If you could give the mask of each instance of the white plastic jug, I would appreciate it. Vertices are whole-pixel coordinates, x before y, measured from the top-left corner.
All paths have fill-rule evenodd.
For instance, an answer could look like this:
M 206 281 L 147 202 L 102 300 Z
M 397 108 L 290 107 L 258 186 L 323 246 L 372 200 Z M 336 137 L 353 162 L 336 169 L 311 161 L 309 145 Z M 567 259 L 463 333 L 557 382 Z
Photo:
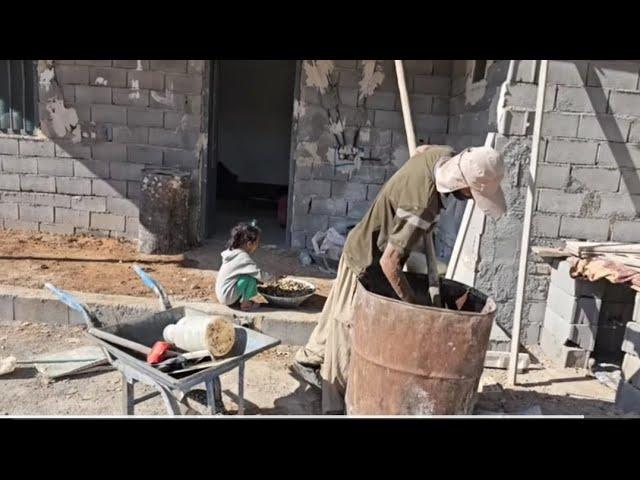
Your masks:
M 163 336 L 165 340 L 183 350 L 190 352 L 206 350 L 210 351 L 213 356 L 225 355 L 232 348 L 235 337 L 232 326 L 225 318 L 218 316 L 206 316 L 187 316 L 182 318 L 175 324 L 171 324 L 166 327 L 163 332 Z M 224 322 L 223 328 L 231 329 L 230 334 L 222 344 L 217 344 L 207 337 L 210 326 L 213 322 Z M 215 324 L 220 327 L 220 323 Z M 211 325 L 211 329 L 215 329 Z

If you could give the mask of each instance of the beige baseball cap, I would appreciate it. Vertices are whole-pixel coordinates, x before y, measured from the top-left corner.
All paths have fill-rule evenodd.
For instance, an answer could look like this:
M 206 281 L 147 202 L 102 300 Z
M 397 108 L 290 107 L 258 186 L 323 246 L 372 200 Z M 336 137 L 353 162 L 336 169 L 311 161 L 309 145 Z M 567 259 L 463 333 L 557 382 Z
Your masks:
M 504 176 L 504 166 L 501 154 L 491 147 L 472 147 L 464 150 L 457 155 L 448 159 L 439 165 L 436 171 L 436 187 L 439 192 L 447 193 L 469 187 L 476 203 L 481 210 L 496 219 L 506 212 L 506 203 L 500 183 Z

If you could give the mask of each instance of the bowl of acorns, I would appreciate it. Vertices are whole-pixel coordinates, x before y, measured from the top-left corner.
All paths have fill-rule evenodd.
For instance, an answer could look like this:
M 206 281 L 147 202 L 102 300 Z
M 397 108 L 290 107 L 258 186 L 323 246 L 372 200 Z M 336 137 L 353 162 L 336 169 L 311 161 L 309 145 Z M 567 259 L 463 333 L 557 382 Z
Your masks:
M 258 291 L 267 301 L 271 305 L 283 307 L 298 307 L 315 293 L 316 287 L 312 283 L 299 279 L 286 277 L 273 282 L 266 283 L 258 287 Z

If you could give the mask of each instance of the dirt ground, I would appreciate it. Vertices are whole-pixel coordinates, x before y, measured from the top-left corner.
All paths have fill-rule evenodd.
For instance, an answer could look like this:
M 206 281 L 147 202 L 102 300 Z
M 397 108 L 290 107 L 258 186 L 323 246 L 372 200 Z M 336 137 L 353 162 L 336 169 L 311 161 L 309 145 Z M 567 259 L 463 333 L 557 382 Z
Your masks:
M 514 388 L 506 387 L 506 371 L 486 368 L 481 379 L 476 413 L 519 414 L 533 406 L 539 406 L 543 415 L 583 415 L 591 417 L 623 416 L 614 407 L 614 391 L 585 374 L 583 370 L 543 368 L 541 364 L 536 364 L 526 373 L 519 375 L 519 385 Z M 0 415 L 121 415 L 121 381 L 119 373 L 112 371 L 73 377 L 48 383 L 32 367 L 16 369 L 13 373 L 0 377 Z M 288 373 L 295 348 L 280 346 L 247 362 L 245 377 L 245 413 L 253 415 L 306 415 L 319 414 L 320 400 L 318 392 L 302 384 Z M 0 324 L 0 358 L 13 355 L 20 360 L 28 359 L 33 355 L 70 349 L 89 344 L 80 327 L 61 326 L 57 327 L 41 324 L 6 324 Z M 237 413 L 237 376 L 235 371 L 222 376 L 223 398 L 226 407 L 231 414 Z M 136 406 L 136 415 L 165 415 L 164 406 L 158 396 Z M 151 388 L 136 384 L 136 397 L 152 392 Z
M 8 230 L 0 232 L 0 283 L 8 285 L 39 289 L 47 282 L 63 289 L 105 294 L 114 294 L 150 297 L 154 295 L 140 280 L 131 268 L 137 255 L 136 246 L 131 242 L 119 239 L 84 236 L 69 236 Z M 217 302 L 214 291 L 215 276 L 220 264 L 220 252 L 225 248 L 222 241 L 208 241 L 205 245 L 187 253 L 183 263 L 140 263 L 175 299 Z M 260 267 L 272 273 L 292 275 L 310 281 L 317 286 L 317 294 L 304 303 L 307 308 L 321 308 L 331 287 L 331 276 L 322 272 L 315 266 L 302 266 L 294 252 L 272 248 L 266 244 L 253 255 Z

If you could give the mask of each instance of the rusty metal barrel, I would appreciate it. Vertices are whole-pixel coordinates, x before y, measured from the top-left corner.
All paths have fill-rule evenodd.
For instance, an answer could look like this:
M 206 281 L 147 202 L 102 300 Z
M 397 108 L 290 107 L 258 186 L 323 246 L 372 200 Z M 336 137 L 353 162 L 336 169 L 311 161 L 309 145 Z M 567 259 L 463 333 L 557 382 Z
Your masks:
M 355 315 L 352 327 L 352 341 L 348 387 L 345 400 L 348 415 L 466 415 L 472 413 L 496 308 L 493 300 L 477 290 L 452 280 L 441 280 L 441 296 L 445 309 L 410 304 L 367 290 L 362 284 L 358 285 L 355 301 Z M 417 285 L 426 285 L 426 275 L 413 274 L 409 279 L 415 290 Z

